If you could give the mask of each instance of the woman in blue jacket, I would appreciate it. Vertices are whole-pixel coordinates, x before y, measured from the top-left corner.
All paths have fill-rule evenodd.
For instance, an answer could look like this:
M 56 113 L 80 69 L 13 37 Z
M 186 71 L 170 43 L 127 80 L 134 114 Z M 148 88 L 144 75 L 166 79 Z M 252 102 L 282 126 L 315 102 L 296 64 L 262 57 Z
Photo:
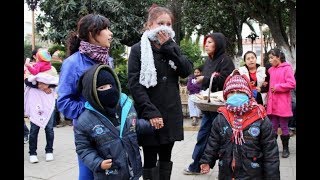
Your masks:
M 96 14 L 88 14 L 80 19 L 77 26 L 77 32 L 71 33 L 67 43 L 68 43 L 67 50 L 68 58 L 64 60 L 61 68 L 59 85 L 58 86 L 57 108 L 66 118 L 73 119 L 74 130 L 77 128 L 76 121 L 78 117 L 84 110 L 85 101 L 77 89 L 77 83 L 81 75 L 93 65 L 96 64 L 109 64 L 108 58 L 109 56 L 109 50 L 112 39 L 112 32 L 109 30 L 110 26 L 110 21 L 104 16 Z M 79 180 L 93 180 L 93 175 L 89 168 L 84 165 L 82 161 L 78 158 L 79 162 Z

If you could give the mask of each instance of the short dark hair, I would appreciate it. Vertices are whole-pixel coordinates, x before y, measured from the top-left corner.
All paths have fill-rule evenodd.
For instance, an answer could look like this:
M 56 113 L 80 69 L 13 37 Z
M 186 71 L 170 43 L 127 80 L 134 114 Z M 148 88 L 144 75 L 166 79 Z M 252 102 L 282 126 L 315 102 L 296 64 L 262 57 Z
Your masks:
M 203 69 L 203 65 L 201 65 L 193 69 L 196 70 L 198 69 L 201 73 Z
M 252 51 L 247 51 L 244 55 L 243 59 L 245 62 L 246 55 L 252 53 L 250 54 L 254 54 L 254 55 L 257 59 L 256 53 Z
M 281 62 L 285 62 L 286 61 L 284 53 L 279 49 L 278 48 L 274 48 L 274 49 L 269 50 L 268 55 L 271 54 L 274 56 L 279 57 Z
M 34 57 L 38 51 L 39 49 L 40 48 L 35 48 L 32 52 L 30 59 L 31 61 L 35 61 L 36 59 Z

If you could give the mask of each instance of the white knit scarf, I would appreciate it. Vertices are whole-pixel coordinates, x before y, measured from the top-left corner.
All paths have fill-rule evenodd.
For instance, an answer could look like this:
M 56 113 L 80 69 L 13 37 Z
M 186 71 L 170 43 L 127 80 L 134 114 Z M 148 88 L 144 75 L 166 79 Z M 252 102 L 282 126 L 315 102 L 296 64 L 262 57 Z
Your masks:
M 160 26 L 156 28 L 151 30 L 146 30 L 143 34 L 141 38 L 141 66 L 139 82 L 147 88 L 151 86 L 153 87 L 157 85 L 157 76 L 156 69 L 154 63 L 154 59 L 150 41 L 158 41 L 157 36 L 158 32 L 161 31 L 165 31 L 172 38 L 174 38 L 175 34 L 171 27 L 165 26 Z

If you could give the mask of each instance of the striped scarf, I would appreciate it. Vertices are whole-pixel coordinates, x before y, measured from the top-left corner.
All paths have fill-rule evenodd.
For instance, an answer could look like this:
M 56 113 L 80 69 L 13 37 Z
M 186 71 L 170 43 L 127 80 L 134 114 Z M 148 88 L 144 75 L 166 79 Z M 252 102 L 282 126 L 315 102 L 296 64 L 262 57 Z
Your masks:
M 100 46 L 99 45 L 89 44 L 91 43 L 84 41 L 82 41 L 81 40 L 79 49 L 80 53 L 84 54 L 91 58 L 92 60 L 98 62 L 96 63 L 106 64 L 110 66 L 109 62 L 108 61 L 109 53 L 108 55 L 109 48 Z

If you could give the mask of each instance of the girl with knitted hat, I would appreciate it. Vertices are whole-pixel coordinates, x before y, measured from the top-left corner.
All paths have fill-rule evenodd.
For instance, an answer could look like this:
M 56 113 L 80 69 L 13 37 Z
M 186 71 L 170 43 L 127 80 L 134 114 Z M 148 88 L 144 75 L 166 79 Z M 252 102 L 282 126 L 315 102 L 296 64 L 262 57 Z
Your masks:
M 225 80 L 223 91 L 223 96 L 226 101 L 226 105 L 218 109 L 218 114 L 213 122 L 207 144 L 205 148 L 204 153 L 200 161 L 201 173 L 207 173 L 214 167 L 216 160 L 219 160 L 219 173 L 218 178 L 222 180 L 225 179 L 280 179 L 278 146 L 275 138 L 273 134 L 272 125 L 266 114 L 264 107 L 256 102 L 253 96 L 249 79 L 244 75 L 240 75 L 239 70 L 234 70 L 232 74 Z
M 37 141 L 40 127 L 45 129 L 47 144 L 45 151 L 46 151 L 46 161 L 53 161 L 53 151 L 54 133 L 53 128 L 55 119 L 54 112 L 56 98 L 57 94 L 56 93 L 55 88 L 58 84 L 59 79 L 58 74 L 55 68 L 50 64 L 51 56 L 47 50 L 41 48 L 32 52 L 33 55 L 36 51 L 36 63 L 30 63 L 30 59 L 26 59 L 25 67 L 27 68 L 25 76 L 25 84 L 26 86 L 24 94 L 24 107 L 25 115 L 29 118 L 30 122 L 29 147 L 29 159 L 30 163 L 36 163 L 39 161 L 37 157 Z
M 24 111 L 25 115 L 29 118 L 30 122 L 29 147 L 29 159 L 30 163 L 36 163 L 39 161 L 37 155 L 37 145 L 39 130 L 41 128 L 45 129 L 47 145 L 45 149 L 46 155 L 46 161 L 53 161 L 53 151 L 54 133 L 53 129 L 54 121 L 54 112 L 56 95 L 55 88 L 58 84 L 59 78 L 57 73 L 54 75 L 46 72 L 41 72 L 35 75 L 29 75 L 25 80 L 26 87 L 24 94 Z M 52 70 L 56 70 L 53 67 Z
M 47 50 L 43 49 L 39 49 L 37 53 L 36 54 L 36 63 L 32 64 L 30 62 L 26 62 L 25 65 L 30 73 L 33 75 L 35 75 L 39 73 L 39 72 L 43 72 L 47 71 L 51 69 L 51 56 L 49 52 Z

